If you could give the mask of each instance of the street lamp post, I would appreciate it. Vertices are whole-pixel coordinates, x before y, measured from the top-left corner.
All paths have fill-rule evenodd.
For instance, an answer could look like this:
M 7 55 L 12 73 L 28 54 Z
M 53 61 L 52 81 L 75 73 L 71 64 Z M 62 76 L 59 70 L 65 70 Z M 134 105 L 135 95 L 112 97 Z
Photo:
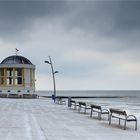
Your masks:
M 55 74 L 59 72 L 58 71 L 54 71 L 52 61 L 50 55 L 49 57 L 49 61 L 45 61 L 43 62 L 47 63 L 51 65 L 52 74 L 53 80 L 54 89 L 54 93 L 52 97 L 55 103 L 56 94 L 56 90 L 55 79 Z

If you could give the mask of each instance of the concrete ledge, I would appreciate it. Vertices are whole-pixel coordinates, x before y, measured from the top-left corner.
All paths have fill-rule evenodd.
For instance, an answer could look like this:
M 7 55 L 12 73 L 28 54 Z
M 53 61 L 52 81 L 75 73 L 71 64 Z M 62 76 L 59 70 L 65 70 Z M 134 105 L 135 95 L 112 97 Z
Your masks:
M 4 94 L 0 94 L 0 98 L 35 98 L 33 99 L 38 98 L 40 97 L 36 94 L 23 94 L 23 95 L 15 93 L 7 94 L 9 95 L 2 93 Z
M 0 98 L 7 98 L 7 94 L 6 94 L 2 93 L 4 94 L 0 94 Z
M 10 94 L 9 93 L 8 98 L 19 98 L 19 94 Z

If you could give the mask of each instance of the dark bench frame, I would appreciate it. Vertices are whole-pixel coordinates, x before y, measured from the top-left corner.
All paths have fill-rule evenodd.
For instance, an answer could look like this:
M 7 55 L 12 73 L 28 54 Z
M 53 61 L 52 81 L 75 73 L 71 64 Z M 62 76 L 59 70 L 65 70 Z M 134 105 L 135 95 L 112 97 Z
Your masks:
M 126 111 L 124 111 L 117 109 L 110 108 L 109 110 L 110 110 L 109 124 L 110 126 L 111 122 L 111 118 L 115 118 L 119 119 L 119 126 L 120 124 L 120 120 L 124 120 L 124 130 L 126 130 L 126 122 L 129 122 L 134 121 L 135 123 L 135 130 L 137 130 L 137 118 L 133 115 L 127 115 Z
M 74 106 L 74 110 L 76 110 L 76 107 L 79 106 L 79 103 L 74 100 L 71 100 L 70 103 L 70 108 L 71 110 L 73 105 Z
M 66 106 L 66 100 L 62 99 L 64 98 L 58 97 L 57 96 L 55 103 L 60 104 L 60 105 L 65 104 Z
M 80 112 L 82 107 L 83 109 L 84 107 L 84 112 L 86 115 L 86 110 L 89 109 L 91 109 L 91 107 L 84 102 L 79 102 L 79 105 L 78 112 Z
M 98 105 L 91 104 L 91 110 L 90 117 L 92 117 L 93 112 L 99 113 L 98 114 L 98 119 L 101 120 L 101 115 L 103 114 L 107 114 L 108 116 L 108 120 L 109 118 L 109 111 L 106 109 L 102 109 L 102 107 Z

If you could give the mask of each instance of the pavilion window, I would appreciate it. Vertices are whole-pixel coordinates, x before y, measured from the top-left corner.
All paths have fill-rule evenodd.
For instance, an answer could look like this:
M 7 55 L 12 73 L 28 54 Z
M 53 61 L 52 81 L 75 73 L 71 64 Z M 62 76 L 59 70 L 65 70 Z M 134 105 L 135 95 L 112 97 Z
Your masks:
M 22 69 L 20 68 L 16 68 L 15 71 L 15 85 L 21 85 L 22 83 Z
M 23 79 L 22 68 L 1 68 L 0 71 L 0 85 L 5 85 L 9 86 L 18 85 L 22 85 L 23 83 Z
M 4 85 L 4 68 L 3 68 L 1 69 L 0 70 L 0 85 Z
M 14 82 L 13 77 L 13 68 L 7 68 L 6 73 L 6 84 L 9 85 L 13 85 L 13 80 Z

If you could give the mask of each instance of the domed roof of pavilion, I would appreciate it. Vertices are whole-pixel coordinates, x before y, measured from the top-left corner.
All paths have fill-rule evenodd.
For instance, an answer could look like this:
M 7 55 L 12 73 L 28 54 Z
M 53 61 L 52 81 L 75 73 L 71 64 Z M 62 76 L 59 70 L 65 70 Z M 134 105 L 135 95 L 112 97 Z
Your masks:
M 10 56 L 4 59 L 1 63 L 2 64 L 27 64 L 32 65 L 32 63 L 26 58 L 22 56 L 17 55 L 13 55 L 11 56 Z

